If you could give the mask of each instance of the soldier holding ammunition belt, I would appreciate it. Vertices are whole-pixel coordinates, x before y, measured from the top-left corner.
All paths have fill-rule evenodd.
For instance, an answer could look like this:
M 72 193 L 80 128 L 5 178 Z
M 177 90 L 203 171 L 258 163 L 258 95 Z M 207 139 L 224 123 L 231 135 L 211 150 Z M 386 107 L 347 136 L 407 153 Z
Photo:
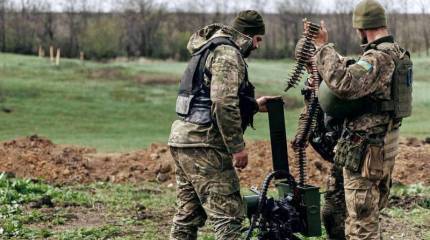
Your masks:
M 336 146 L 334 160 L 336 166 L 343 168 L 343 174 L 346 208 L 345 235 L 346 239 L 381 239 L 381 232 L 379 218 L 379 212 L 387 205 L 391 182 L 391 177 L 398 149 L 399 130 L 403 118 L 411 115 L 412 71 L 412 64 L 409 53 L 400 47 L 388 33 L 385 11 L 381 4 L 375 0 L 363 0 L 356 7 L 353 14 L 353 26 L 359 34 L 362 40 L 363 54 L 357 62 L 353 63 L 342 57 L 336 51 L 333 45 L 328 43 L 328 34 L 323 21 L 321 29 L 315 41 L 317 51 L 315 57 L 318 66 L 318 70 L 324 81 L 320 86 L 319 95 L 320 105 L 326 114 L 345 119 L 343 125 L 343 132 Z M 340 236 L 333 239 L 342 239 Z

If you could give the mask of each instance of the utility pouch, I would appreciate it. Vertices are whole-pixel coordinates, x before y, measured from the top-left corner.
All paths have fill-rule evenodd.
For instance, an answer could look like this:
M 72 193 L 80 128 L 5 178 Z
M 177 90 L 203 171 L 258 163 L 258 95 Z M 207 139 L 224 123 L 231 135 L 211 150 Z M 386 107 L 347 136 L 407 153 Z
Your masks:
M 245 80 L 241 85 L 239 91 L 239 104 L 241 120 L 241 126 L 244 133 L 246 129 L 249 125 L 253 128 L 254 128 L 253 124 L 254 116 L 258 111 L 258 105 L 255 98 L 255 88 L 252 84 L 252 83 L 248 81 L 248 76 L 246 71 L 246 75 Z
M 211 110 L 210 108 L 202 107 L 193 107 L 192 109 L 191 107 L 190 114 L 186 117 L 184 119 L 185 121 L 193 123 L 200 125 L 210 125 L 212 122 Z
M 179 95 L 177 99 L 176 106 L 176 113 L 178 114 L 179 118 L 185 121 L 201 125 L 209 125 L 212 123 L 211 110 L 211 99 L 200 96 L 189 95 L 187 96 Z
M 335 164 L 340 167 L 344 167 L 352 172 L 357 173 L 361 170 L 368 143 L 367 138 L 356 134 L 352 134 L 347 136 L 343 136 L 339 141 L 336 147 L 336 153 L 334 159 Z
M 378 180 L 382 179 L 383 175 L 384 159 L 384 146 L 383 141 L 377 141 L 379 140 L 370 139 L 367 147 L 362 169 L 361 174 L 362 177 L 372 180 Z
M 192 95 L 178 95 L 176 103 L 176 113 L 181 117 L 187 116 L 188 115 L 190 111 L 191 101 L 192 101 L 194 96 Z

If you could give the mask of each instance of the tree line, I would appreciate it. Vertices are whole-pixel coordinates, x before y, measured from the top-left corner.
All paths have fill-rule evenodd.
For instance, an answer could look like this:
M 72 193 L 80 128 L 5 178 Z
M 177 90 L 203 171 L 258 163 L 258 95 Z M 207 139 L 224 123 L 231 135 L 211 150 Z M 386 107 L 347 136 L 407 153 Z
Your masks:
M 87 0 L 65 1 L 61 7 L 61 11 L 54 11 L 51 0 L 22 0 L 18 6 L 15 1 L 0 0 L 0 51 L 34 55 L 40 47 L 47 49 L 51 46 L 61 49 L 63 56 L 75 58 L 83 51 L 88 59 L 108 59 L 118 57 L 126 57 L 131 58 L 142 57 L 163 59 L 186 60 L 190 57 L 186 47 L 190 34 L 203 26 L 215 22 L 229 24 L 235 16 L 235 11 L 222 5 L 216 6 L 215 11 L 207 11 L 204 0 L 192 1 L 187 10 L 181 9 L 173 10 L 153 0 L 124 0 L 119 2 L 114 12 L 94 11 Z M 334 10 L 323 13 L 319 10 L 314 0 L 284 0 L 279 2 L 276 13 L 264 13 L 264 1 L 254 0 L 254 8 L 262 11 L 266 22 L 266 36 L 261 50 L 252 55 L 259 58 L 276 59 L 294 56 L 295 45 L 302 32 L 302 19 L 307 18 L 316 22 L 323 18 L 329 29 L 330 38 L 343 54 L 355 54 L 360 52 L 358 35 L 352 27 L 352 10 L 355 0 L 335 0 L 336 6 Z M 408 0 L 383 0 L 389 14 L 390 31 L 400 43 L 412 52 L 429 55 L 430 43 L 430 10 L 422 0 L 421 11 L 416 13 L 402 12 L 398 10 L 407 8 Z M 393 8 L 395 2 L 397 7 Z

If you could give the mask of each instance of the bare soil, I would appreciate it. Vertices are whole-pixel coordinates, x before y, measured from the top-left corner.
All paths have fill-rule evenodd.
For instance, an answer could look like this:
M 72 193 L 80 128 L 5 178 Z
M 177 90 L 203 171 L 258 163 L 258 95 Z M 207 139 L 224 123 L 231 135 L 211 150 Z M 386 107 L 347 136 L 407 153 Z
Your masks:
M 1 143 L 0 144 L 0 172 L 7 172 L 23 178 L 41 179 L 50 183 L 59 184 L 67 184 L 86 183 L 98 181 L 107 181 L 116 183 L 125 182 L 157 181 L 162 182 L 173 182 L 174 174 L 170 153 L 167 145 L 153 144 L 147 149 L 126 153 L 98 153 L 95 148 L 90 148 L 66 145 L 57 145 L 48 139 L 37 136 L 31 136 Z M 430 145 L 417 139 L 411 138 L 401 140 L 400 152 L 397 158 L 393 177 L 394 181 L 405 184 L 420 183 L 430 186 L 430 178 L 427 173 L 430 168 Z M 271 171 L 272 165 L 270 143 L 266 141 L 247 142 L 247 147 L 250 155 L 249 166 L 239 174 L 243 186 L 259 185 L 267 173 Z M 310 148 L 307 149 L 308 157 L 307 172 L 309 183 L 320 186 L 324 186 L 326 177 L 330 168 L 330 163 L 323 160 Z M 296 165 L 291 147 L 289 147 L 289 153 L 290 165 L 293 175 L 297 176 Z
M 139 74 L 134 77 L 135 82 L 142 84 L 151 85 L 174 85 L 179 83 L 179 78 L 175 76 L 161 75 L 153 75 Z

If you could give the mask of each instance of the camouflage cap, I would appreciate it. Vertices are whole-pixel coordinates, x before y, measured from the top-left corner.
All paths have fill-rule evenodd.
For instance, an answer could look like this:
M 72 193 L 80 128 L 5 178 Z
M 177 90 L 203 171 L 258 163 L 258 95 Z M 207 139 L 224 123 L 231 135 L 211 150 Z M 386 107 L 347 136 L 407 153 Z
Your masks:
M 374 0 L 362 0 L 355 8 L 353 14 L 353 27 L 357 29 L 370 29 L 382 27 L 387 27 L 387 19 L 384 8 L 378 1 Z
M 245 11 L 241 11 L 238 15 L 234 20 L 232 26 L 233 28 L 242 33 L 251 37 L 257 35 L 264 35 L 265 33 L 265 26 L 263 18 L 257 11 L 253 10 L 247 10 Z

